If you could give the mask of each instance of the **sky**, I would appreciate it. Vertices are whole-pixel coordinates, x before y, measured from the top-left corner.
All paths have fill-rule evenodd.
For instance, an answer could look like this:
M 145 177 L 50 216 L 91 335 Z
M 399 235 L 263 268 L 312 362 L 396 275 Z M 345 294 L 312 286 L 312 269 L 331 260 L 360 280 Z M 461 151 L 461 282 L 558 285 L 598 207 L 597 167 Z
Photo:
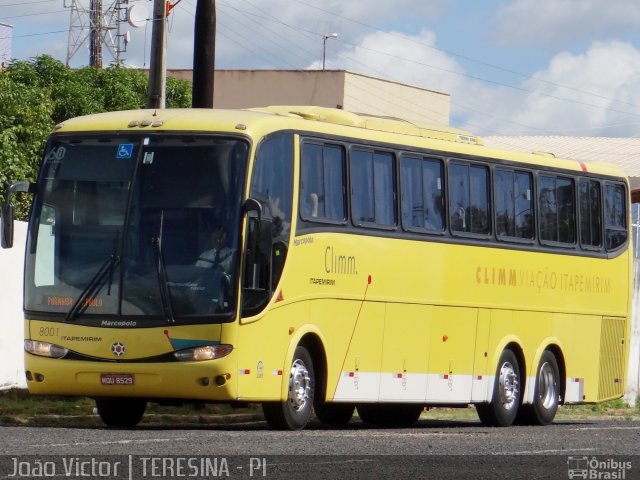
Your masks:
M 217 0 L 216 69 L 321 69 L 324 44 L 326 48 L 326 68 L 344 70 L 451 94 L 451 125 L 482 135 L 546 135 L 640 137 L 640 7 L 635 0 L 438 0 Z M 0 0 L 0 22 L 13 25 L 12 57 L 21 60 L 47 53 L 66 63 L 73 1 L 81 10 L 88 10 L 89 0 Z M 167 68 L 192 68 L 193 25 L 197 0 L 180 0 L 170 13 L 168 23 Z M 131 40 L 121 58 L 126 66 L 148 68 L 151 34 L 152 0 L 128 0 L 128 6 L 143 13 L 139 28 L 123 22 L 122 33 L 129 30 Z M 90 63 L 86 42 L 75 53 L 68 64 L 77 67 Z M 116 4 L 116 0 L 102 0 L 105 11 Z M 104 64 L 114 60 L 105 47 Z M 324 41 L 323 36 L 335 33 L 339 36 Z M 77 17 L 87 23 L 86 13 Z

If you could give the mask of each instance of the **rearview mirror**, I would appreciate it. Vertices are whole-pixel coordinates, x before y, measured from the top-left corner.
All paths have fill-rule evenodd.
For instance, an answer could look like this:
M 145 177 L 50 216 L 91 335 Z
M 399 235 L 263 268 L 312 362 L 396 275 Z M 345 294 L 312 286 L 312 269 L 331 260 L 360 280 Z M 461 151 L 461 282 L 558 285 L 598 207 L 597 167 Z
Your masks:
M 13 244 L 14 230 L 13 231 L 14 217 L 14 210 L 12 205 L 6 203 L 2 205 L 1 212 L 1 229 L 0 233 L 1 239 L 1 247 L 4 249 L 12 248 Z
M 36 190 L 36 184 L 28 182 L 16 182 L 10 186 L 7 190 L 5 198 L 5 203 L 2 205 L 0 215 L 1 224 L 0 233 L 0 246 L 5 249 L 12 248 L 14 235 L 14 208 L 11 202 L 13 195 L 18 192 L 27 193 L 34 193 Z

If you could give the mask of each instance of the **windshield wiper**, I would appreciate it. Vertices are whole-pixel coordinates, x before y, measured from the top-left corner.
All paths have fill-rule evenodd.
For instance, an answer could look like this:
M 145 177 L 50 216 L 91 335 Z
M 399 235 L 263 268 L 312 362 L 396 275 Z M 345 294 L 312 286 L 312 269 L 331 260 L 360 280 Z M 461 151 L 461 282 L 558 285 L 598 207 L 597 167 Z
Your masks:
M 159 237 L 152 238 L 155 255 L 155 262 L 156 272 L 158 280 L 163 313 L 166 321 L 171 322 L 175 322 L 173 311 L 171 295 L 168 283 L 168 279 L 166 271 L 166 266 L 161 245 L 161 241 Z
M 104 281 L 108 275 L 109 281 L 109 285 L 107 294 L 111 295 L 111 286 L 113 278 L 113 272 L 120 261 L 120 257 L 112 254 L 106 260 L 100 268 L 88 283 L 84 290 L 80 294 L 67 314 L 65 320 L 69 322 L 74 320 L 80 312 L 86 310 L 89 304 L 86 300 L 98 292 L 100 288 L 104 285 Z

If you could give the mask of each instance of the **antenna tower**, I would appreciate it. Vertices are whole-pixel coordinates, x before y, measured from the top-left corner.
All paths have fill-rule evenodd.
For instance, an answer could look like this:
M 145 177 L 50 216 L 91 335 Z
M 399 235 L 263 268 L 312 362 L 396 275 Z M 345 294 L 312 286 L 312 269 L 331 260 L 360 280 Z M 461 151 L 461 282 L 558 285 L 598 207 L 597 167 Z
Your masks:
M 70 20 L 68 38 L 66 65 L 69 66 L 71 60 L 85 44 L 89 53 L 89 65 L 96 68 L 103 68 L 103 45 L 117 65 L 122 62 L 121 54 L 126 52 L 128 41 L 128 32 L 122 33 L 121 25 L 127 21 L 127 12 L 129 0 L 112 0 L 107 9 L 104 10 L 103 0 L 63 0 L 64 7 L 70 9 Z

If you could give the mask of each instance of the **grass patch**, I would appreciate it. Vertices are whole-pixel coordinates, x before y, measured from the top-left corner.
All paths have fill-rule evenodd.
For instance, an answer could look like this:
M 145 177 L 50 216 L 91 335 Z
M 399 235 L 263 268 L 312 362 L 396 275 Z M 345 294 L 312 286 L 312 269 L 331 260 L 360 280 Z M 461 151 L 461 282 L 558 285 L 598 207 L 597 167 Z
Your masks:
M 30 395 L 27 390 L 19 389 L 13 389 L 6 391 L 0 391 L 0 425 L 64 426 L 69 427 L 96 427 L 104 426 L 95 410 L 95 401 L 85 397 L 75 397 Z M 225 404 L 217 404 L 187 403 L 176 406 L 169 406 L 149 403 L 140 425 L 154 425 L 165 424 L 178 425 L 224 423 L 262 419 L 262 412 L 257 405 L 250 405 L 245 408 L 235 408 Z
M 94 400 L 84 397 L 42 396 L 32 396 L 24 389 L 0 391 L 0 425 L 60 426 L 81 428 L 104 427 L 95 410 Z M 235 408 L 225 404 L 186 403 L 180 406 L 169 406 L 150 403 L 140 425 L 154 426 L 159 425 L 173 425 L 180 426 L 216 424 L 228 424 L 240 422 L 263 420 L 262 411 L 259 405 L 253 404 L 243 408 Z M 621 398 L 598 404 L 561 406 L 556 417 L 559 420 L 573 420 L 603 418 L 614 418 L 628 420 L 640 420 L 640 408 L 628 406 Z M 423 413 L 422 419 L 465 421 L 477 421 L 476 409 L 472 406 L 464 408 L 430 408 Z
M 621 398 L 596 404 L 578 405 L 571 405 L 563 406 L 559 409 L 557 418 L 564 418 L 568 419 L 575 418 L 610 418 L 631 419 L 640 420 L 640 402 L 634 407 L 629 405 Z
M 91 414 L 94 404 L 90 399 L 84 398 L 76 398 L 57 396 L 31 396 L 27 390 L 14 389 L 3 392 L 0 392 L 0 416 L 22 415 L 29 416 L 56 415 L 76 415 Z

